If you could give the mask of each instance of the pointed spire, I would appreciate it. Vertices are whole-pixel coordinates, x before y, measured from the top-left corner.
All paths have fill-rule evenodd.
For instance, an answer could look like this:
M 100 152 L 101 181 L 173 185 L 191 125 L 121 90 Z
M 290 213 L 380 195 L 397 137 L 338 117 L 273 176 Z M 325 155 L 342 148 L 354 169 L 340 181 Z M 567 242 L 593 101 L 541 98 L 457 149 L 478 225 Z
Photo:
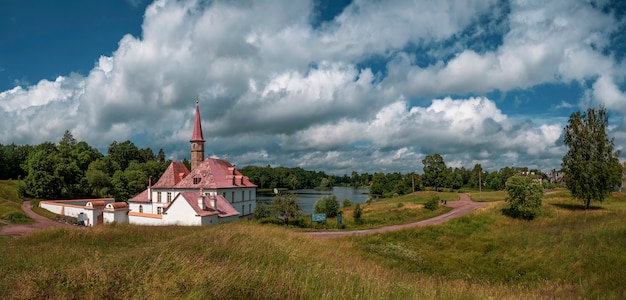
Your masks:
M 203 134 L 201 124 L 201 120 L 199 110 L 199 97 L 200 96 L 196 95 L 196 108 L 194 126 L 192 138 L 191 140 L 192 142 L 197 141 L 205 141 L 203 137 Z

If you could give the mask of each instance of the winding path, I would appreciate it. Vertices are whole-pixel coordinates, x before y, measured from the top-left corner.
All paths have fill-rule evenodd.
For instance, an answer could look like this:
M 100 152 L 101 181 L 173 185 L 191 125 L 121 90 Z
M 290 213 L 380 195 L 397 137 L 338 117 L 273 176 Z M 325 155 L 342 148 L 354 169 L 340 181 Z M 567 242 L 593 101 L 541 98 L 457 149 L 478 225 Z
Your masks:
M 442 223 L 451 219 L 465 215 L 478 208 L 494 202 L 473 202 L 467 194 L 460 194 L 460 201 L 451 201 L 446 206 L 452 207 L 454 210 L 439 216 L 417 222 L 382 227 L 373 229 L 349 231 L 331 231 L 309 232 L 304 234 L 317 237 L 335 237 L 357 235 L 363 235 L 398 230 L 413 227 L 420 227 Z
M 494 202 L 473 202 L 467 194 L 459 194 L 461 200 L 457 201 L 452 201 L 446 204 L 454 210 L 439 216 L 417 222 L 382 227 L 373 229 L 349 231 L 331 231 L 309 232 L 304 234 L 317 237 L 335 237 L 355 235 L 363 235 L 398 230 L 413 227 L 421 227 L 429 225 L 439 224 L 449 220 L 455 218 L 465 215 L 478 208 Z M 65 223 L 54 221 L 39 215 L 32 211 L 30 201 L 26 200 L 21 205 L 22 211 L 36 222 L 32 224 L 18 225 L 12 224 L 0 227 L 0 236 L 17 236 L 48 228 L 59 227 L 74 227 Z
M 36 213 L 32 211 L 30 201 L 26 200 L 22 203 L 21 207 L 25 214 L 34 220 L 34 224 L 13 224 L 7 225 L 0 227 L 0 236 L 17 236 L 22 235 L 44 229 L 48 228 L 59 227 L 74 227 L 68 224 L 51 220 Z

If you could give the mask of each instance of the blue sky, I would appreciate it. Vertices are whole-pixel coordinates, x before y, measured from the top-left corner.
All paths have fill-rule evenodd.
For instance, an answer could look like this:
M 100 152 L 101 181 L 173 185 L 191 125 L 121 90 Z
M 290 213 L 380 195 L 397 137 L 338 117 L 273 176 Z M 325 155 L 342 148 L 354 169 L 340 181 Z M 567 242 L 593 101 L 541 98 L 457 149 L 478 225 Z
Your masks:
M 226 158 L 238 165 L 296 166 L 338 174 L 352 172 L 422 172 L 421 160 L 427 155 L 440 152 L 449 166 L 470 168 L 480 162 L 487 171 L 507 166 L 525 166 L 547 170 L 558 168 L 566 149 L 562 143 L 562 132 L 570 113 L 605 104 L 610 113 L 611 133 L 619 150 L 625 148 L 626 76 L 625 56 L 626 38 L 625 5 L 618 1 L 484 1 L 469 3 L 462 1 L 140 1 L 7 1 L 0 3 L 0 109 L 0 143 L 33 144 L 59 140 L 66 129 L 104 152 L 111 141 L 131 140 L 141 147 L 162 148 L 176 161 L 188 156 L 195 97 L 199 93 L 207 155 Z

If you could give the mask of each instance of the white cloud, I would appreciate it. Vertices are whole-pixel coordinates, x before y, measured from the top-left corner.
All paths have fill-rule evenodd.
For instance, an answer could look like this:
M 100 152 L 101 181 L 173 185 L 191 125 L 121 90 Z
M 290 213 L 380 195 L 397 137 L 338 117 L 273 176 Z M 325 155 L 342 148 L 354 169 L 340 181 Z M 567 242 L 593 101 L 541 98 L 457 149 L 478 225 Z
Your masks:
M 112 56 L 101 56 L 88 75 L 59 76 L 55 81 L 43 80 L 36 84 L 0 92 L 0 143 L 36 143 L 59 140 L 65 130 L 71 130 L 75 136 L 103 149 L 114 140 L 122 141 L 142 135 L 141 147 L 164 148 L 178 158 L 187 153 L 193 117 L 195 95 L 199 93 L 208 155 L 225 156 L 241 165 L 264 164 L 308 167 L 328 171 L 421 171 L 421 158 L 435 152 L 442 153 L 450 165 L 470 167 L 479 162 L 490 169 L 515 164 L 557 167 L 563 148 L 556 144 L 562 130 L 562 119 L 537 123 L 502 113 L 502 103 L 480 96 L 492 90 L 521 90 L 543 83 L 597 80 L 588 95 L 610 108 L 626 112 L 624 92 L 619 89 L 620 66 L 599 50 L 607 46 L 607 37 L 614 28 L 613 20 L 585 3 L 513 1 L 505 23 L 493 30 L 504 33 L 501 44 L 487 51 L 468 48 L 464 43 L 481 34 L 461 38 L 465 29 L 495 9 L 502 13 L 501 3 L 494 1 L 404 1 L 382 2 L 355 1 L 340 15 L 316 29 L 310 25 L 315 6 L 309 1 L 255 1 L 245 4 L 229 1 L 156 1 L 146 9 L 141 36 L 124 35 Z M 427 49 L 437 61 L 420 62 L 412 47 Z M 383 56 L 382 73 L 364 63 L 373 56 Z

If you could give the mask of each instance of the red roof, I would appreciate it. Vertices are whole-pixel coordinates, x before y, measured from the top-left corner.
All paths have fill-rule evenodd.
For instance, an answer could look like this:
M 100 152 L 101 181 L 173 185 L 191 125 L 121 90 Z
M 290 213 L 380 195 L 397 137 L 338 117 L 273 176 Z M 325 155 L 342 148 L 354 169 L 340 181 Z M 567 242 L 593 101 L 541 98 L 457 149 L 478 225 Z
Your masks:
M 207 158 L 175 186 L 178 188 L 201 188 L 212 189 L 223 188 L 246 187 L 256 187 L 256 185 L 240 172 L 231 164 L 225 160 L 214 158 Z
M 191 140 L 191 142 L 201 141 L 205 141 L 203 137 L 202 129 L 201 125 L 201 121 L 198 104 L 196 104 L 196 108 L 193 133 Z
M 239 215 L 239 213 L 224 197 L 220 195 L 214 196 L 205 196 L 205 203 L 206 209 L 202 209 L 198 204 L 198 199 L 199 193 L 195 192 L 187 192 L 179 194 L 172 202 L 172 203 L 181 197 L 194 209 L 197 215 L 202 216 L 207 216 L 211 215 L 218 214 L 218 217 L 227 217 L 232 216 Z M 211 202 L 214 198 L 217 202 L 217 211 L 212 206 Z
M 148 196 L 148 189 L 147 189 L 142 192 L 134 197 L 129 199 L 128 201 L 131 202 L 143 202 L 147 203 L 150 202 Z
M 172 162 L 168 167 L 156 184 L 151 187 L 156 188 L 170 188 L 174 187 L 186 177 L 190 173 L 186 166 L 181 162 Z

